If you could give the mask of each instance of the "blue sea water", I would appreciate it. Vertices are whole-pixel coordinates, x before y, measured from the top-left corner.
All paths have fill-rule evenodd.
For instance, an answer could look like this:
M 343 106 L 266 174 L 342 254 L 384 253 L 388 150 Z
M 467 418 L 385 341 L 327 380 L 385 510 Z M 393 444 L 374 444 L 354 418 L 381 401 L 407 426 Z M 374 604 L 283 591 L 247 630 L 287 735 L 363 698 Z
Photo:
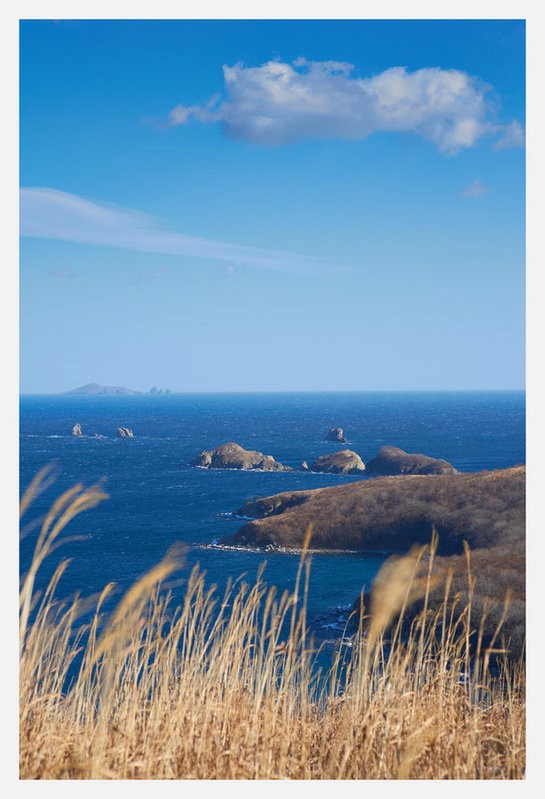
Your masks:
M 206 470 L 189 467 L 189 461 L 199 452 L 229 441 L 273 455 L 280 462 L 295 467 L 318 456 L 348 446 L 368 462 L 385 443 L 447 460 L 463 473 L 502 468 L 525 463 L 525 394 L 520 392 L 385 392 L 266 394 L 183 394 L 99 397 L 23 395 L 20 402 L 20 482 L 22 492 L 40 468 L 54 461 L 60 470 L 56 482 L 34 502 L 23 521 L 27 530 L 20 547 L 20 572 L 28 569 L 37 532 L 31 521 L 41 518 L 60 492 L 81 481 L 86 485 L 102 480 L 109 499 L 72 521 L 67 531 L 84 539 L 63 545 L 45 564 L 37 583 L 43 587 L 61 557 L 73 558 L 56 592 L 62 596 L 93 594 L 113 580 L 121 592 L 159 561 L 174 542 L 189 544 L 186 573 L 197 563 L 206 571 L 207 584 L 223 589 L 229 577 L 244 575 L 251 584 L 261 563 L 266 560 L 264 579 L 281 590 L 293 587 L 300 557 L 294 554 L 220 549 L 210 546 L 245 523 L 231 514 L 250 498 L 292 490 L 318 488 L 368 478 L 295 472 L 277 473 Z M 318 643 L 337 640 L 342 633 L 346 610 L 364 588 L 368 590 L 385 557 L 379 554 L 313 554 L 308 605 L 310 626 Z M 350 444 L 330 444 L 324 440 L 328 428 L 342 425 Z M 104 438 L 74 438 L 70 431 L 78 421 L 86 436 L 96 432 Z M 135 438 L 116 438 L 116 427 L 132 427 Z

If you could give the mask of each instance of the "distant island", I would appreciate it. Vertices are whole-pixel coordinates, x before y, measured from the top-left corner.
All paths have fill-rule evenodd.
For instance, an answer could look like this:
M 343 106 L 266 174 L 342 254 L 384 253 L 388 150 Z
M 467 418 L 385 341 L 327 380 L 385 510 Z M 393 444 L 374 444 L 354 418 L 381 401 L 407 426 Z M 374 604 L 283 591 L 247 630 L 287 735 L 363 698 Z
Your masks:
M 145 395 L 171 394 L 173 392 L 169 389 L 161 389 L 154 385 L 148 392 L 142 392 L 127 387 L 103 385 L 98 383 L 90 383 L 85 385 L 63 393 L 67 395 L 103 396 L 104 395 L 112 396 Z

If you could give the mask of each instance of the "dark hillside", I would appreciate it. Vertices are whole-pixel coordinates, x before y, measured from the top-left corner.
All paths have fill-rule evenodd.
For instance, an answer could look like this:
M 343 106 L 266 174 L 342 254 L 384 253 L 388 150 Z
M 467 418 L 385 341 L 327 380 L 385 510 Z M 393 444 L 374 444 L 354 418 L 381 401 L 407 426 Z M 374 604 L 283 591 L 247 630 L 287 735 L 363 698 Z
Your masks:
M 477 642 L 477 630 L 482 629 L 482 646 L 487 648 L 494 639 L 494 648 L 506 647 L 510 657 L 517 659 L 522 655 L 525 641 L 525 542 L 521 539 L 508 545 L 470 551 L 470 571 L 472 579 L 471 612 L 471 627 L 474 631 L 470 641 L 471 649 L 475 653 Z M 435 557 L 432 576 L 439 578 L 438 583 L 432 590 L 428 598 L 428 611 L 432 614 L 439 612 L 443 615 L 447 575 L 450 571 L 452 578 L 448 593 L 448 613 L 455 608 L 454 619 L 468 605 L 469 599 L 468 567 L 465 555 Z M 421 599 L 406 608 L 403 628 L 406 634 L 413 620 L 424 607 Z M 360 602 L 359 598 L 354 604 L 356 615 L 352 620 L 352 630 L 356 629 Z M 418 576 L 426 578 L 429 563 L 424 559 Z M 463 638 L 463 627 L 459 633 Z M 393 618 L 392 627 L 397 621 Z M 365 598 L 366 605 L 370 598 Z

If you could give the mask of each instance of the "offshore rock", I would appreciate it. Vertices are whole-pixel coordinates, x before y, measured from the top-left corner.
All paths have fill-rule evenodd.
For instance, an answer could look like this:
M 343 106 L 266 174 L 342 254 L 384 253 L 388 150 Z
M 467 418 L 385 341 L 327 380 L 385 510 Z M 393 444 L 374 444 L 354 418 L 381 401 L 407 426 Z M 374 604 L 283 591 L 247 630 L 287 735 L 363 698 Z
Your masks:
M 364 472 L 366 468 L 362 460 L 358 454 L 348 449 L 345 449 L 338 452 L 320 456 L 311 464 L 310 470 L 316 472 L 343 474 L 354 474 Z
M 342 427 L 336 427 L 338 428 L 333 428 L 329 430 L 326 436 L 325 440 L 331 442 L 344 443 L 348 443 L 347 437 L 344 437 L 344 432 Z
M 76 423 L 73 427 L 72 431 L 72 435 L 78 437 L 83 437 L 83 433 L 82 431 L 81 424 L 80 423 Z
M 117 429 L 117 436 L 122 438 L 125 437 L 134 437 L 134 434 L 132 430 L 126 427 L 120 427 L 118 428 Z
M 278 471 L 292 471 L 291 467 L 279 463 L 270 455 L 266 455 L 257 451 L 246 450 L 235 442 L 228 442 L 212 450 L 203 451 L 192 460 L 190 465 L 204 468 L 227 469 Z
M 396 475 L 409 474 L 413 475 L 448 474 L 454 474 L 458 471 L 449 463 L 442 459 L 438 459 L 418 453 L 416 454 L 408 453 L 394 446 L 383 446 L 376 457 L 367 463 L 367 473 L 375 475 Z

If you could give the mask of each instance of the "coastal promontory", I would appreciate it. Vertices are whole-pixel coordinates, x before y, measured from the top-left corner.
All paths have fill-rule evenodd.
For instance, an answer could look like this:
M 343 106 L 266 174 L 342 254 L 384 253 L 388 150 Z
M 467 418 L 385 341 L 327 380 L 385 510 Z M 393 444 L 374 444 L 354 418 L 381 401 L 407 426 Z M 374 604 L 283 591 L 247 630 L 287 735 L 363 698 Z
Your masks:
M 269 549 L 301 549 L 307 529 L 312 526 L 311 549 L 327 551 L 342 550 L 399 555 L 407 553 L 414 544 L 428 545 L 436 532 L 438 539 L 438 555 L 433 562 L 433 589 L 427 601 L 428 613 L 443 608 L 446 586 L 450 584 L 450 600 L 464 608 L 471 590 L 472 620 L 476 629 L 481 629 L 485 646 L 494 641 L 498 625 L 503 620 L 500 643 L 505 640 L 509 657 L 517 657 L 522 653 L 525 639 L 525 466 L 518 466 L 501 470 L 459 474 L 383 476 L 326 488 L 289 492 L 250 501 L 237 510 L 237 515 L 253 518 L 236 533 L 220 540 L 223 545 Z M 422 607 L 422 602 L 418 601 L 406 609 L 404 624 L 408 627 Z M 423 559 L 417 576 L 427 580 L 427 561 Z M 356 628 L 360 604 L 357 599 L 354 604 Z M 472 576 L 471 589 L 468 580 L 468 561 Z M 469 555 L 464 552 L 464 541 L 469 545 Z
M 524 537 L 525 499 L 525 467 L 521 466 L 502 470 L 455 474 L 386 476 L 361 480 L 338 486 L 284 493 L 260 499 L 238 509 L 237 515 L 254 517 L 236 533 L 221 542 L 252 547 L 301 548 L 309 523 L 313 528 L 311 547 L 316 549 L 394 552 L 405 552 L 412 544 L 428 544 L 435 529 L 439 537 L 439 554 L 462 553 L 464 539 L 473 548 L 507 544 Z
M 261 452 L 245 449 L 235 442 L 228 442 L 211 450 L 203 451 L 192 460 L 190 465 L 202 468 L 213 469 L 257 470 L 266 471 L 292 471 L 291 467 L 282 464 L 276 461 L 272 455 L 265 455 Z

